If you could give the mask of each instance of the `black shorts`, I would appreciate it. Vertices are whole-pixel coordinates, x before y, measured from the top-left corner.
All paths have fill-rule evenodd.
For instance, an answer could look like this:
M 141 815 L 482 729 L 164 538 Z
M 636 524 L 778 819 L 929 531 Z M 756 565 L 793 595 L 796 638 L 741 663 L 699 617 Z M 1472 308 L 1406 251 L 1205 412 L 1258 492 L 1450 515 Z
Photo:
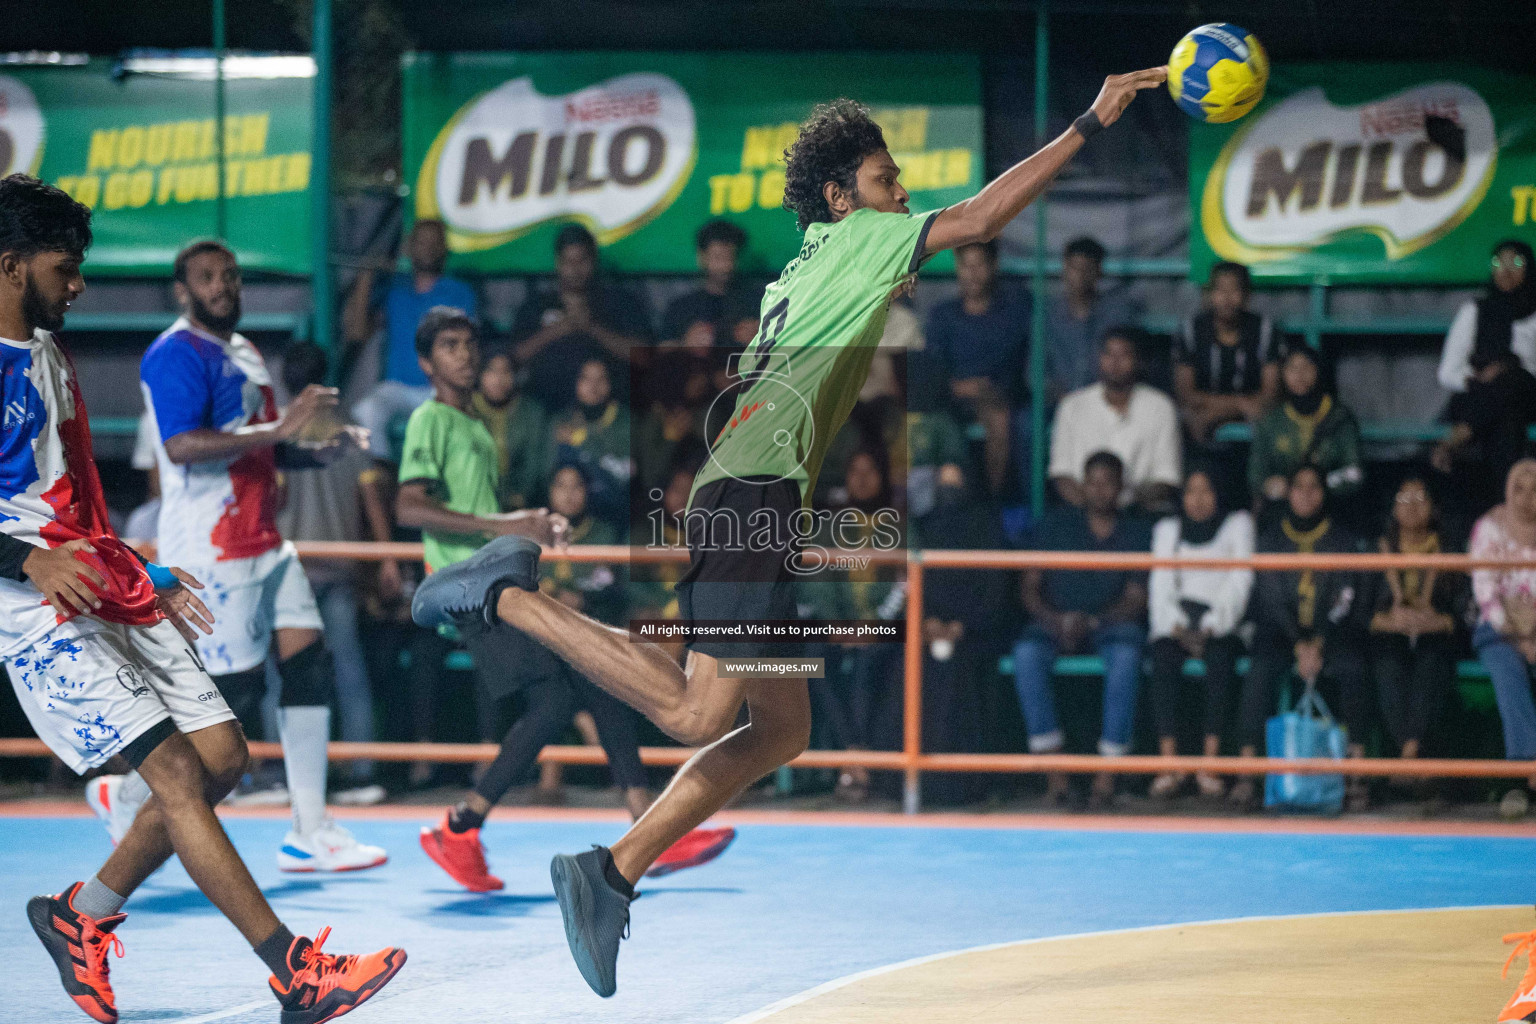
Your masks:
M 726 478 L 704 484 L 694 497 L 686 523 L 691 565 L 675 587 L 683 622 L 707 621 L 745 623 L 796 619 L 797 575 L 789 568 L 800 547 L 787 527 L 801 507 L 800 487 L 795 481 L 759 478 Z M 688 641 L 688 648 L 718 658 L 794 656 L 800 644 L 762 639 Z M 746 543 L 752 533 L 752 513 L 766 509 L 779 525 L 774 543 L 765 546 Z M 740 529 L 731 539 L 721 518 L 709 519 L 695 512 L 729 514 Z

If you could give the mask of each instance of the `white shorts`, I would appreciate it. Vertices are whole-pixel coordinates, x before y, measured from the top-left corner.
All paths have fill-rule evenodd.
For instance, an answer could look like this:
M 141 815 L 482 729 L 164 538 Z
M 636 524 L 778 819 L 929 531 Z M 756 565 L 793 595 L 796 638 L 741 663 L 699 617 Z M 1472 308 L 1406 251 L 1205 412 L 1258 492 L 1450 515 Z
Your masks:
M 141 735 L 168 718 L 181 733 L 191 733 L 236 718 L 194 652 L 174 626 L 165 621 L 149 626 L 127 626 L 79 615 L 5 658 L 5 663 L 19 701 L 38 737 L 78 775 L 100 766 Z
M 199 635 L 198 651 L 209 673 L 216 676 L 249 670 L 265 663 L 275 629 L 295 628 L 323 630 L 323 623 L 311 588 L 292 542 L 285 542 L 277 548 L 253 558 L 227 561 L 200 568 L 186 567 L 206 588 L 199 594 L 215 618 L 212 635 Z

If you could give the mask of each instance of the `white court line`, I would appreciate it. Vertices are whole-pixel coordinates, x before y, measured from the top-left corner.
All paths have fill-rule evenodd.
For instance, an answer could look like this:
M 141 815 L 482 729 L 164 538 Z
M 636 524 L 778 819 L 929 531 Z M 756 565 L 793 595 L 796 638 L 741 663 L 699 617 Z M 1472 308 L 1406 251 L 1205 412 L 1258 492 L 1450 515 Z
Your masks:
M 1174 923 L 1081 933 L 1075 933 L 995 943 L 923 956 L 847 975 L 780 1000 L 761 1009 L 733 1019 L 726 1024 L 756 1024 L 777 1013 L 863 980 L 954 957 L 1063 940 L 1132 934 L 1211 925 L 1254 922 L 1260 923 L 1312 918 L 1524 908 L 1529 904 L 1419 908 L 1333 912 L 1245 917 Z
M 205 1024 L 209 1022 L 225 1019 L 240 1014 L 271 1007 L 276 1000 L 265 1000 L 244 1004 L 223 1010 L 215 1011 L 198 1016 L 176 1020 L 173 1024 Z

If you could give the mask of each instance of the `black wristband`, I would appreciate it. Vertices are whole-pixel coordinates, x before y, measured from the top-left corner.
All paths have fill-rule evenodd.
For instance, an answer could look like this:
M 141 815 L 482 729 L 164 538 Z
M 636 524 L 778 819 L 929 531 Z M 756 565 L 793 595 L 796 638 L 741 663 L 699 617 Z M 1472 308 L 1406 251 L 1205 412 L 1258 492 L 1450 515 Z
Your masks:
M 1073 125 L 1086 142 L 1091 140 L 1096 133 L 1102 131 L 1105 127 L 1095 112 L 1091 109 L 1074 120 Z

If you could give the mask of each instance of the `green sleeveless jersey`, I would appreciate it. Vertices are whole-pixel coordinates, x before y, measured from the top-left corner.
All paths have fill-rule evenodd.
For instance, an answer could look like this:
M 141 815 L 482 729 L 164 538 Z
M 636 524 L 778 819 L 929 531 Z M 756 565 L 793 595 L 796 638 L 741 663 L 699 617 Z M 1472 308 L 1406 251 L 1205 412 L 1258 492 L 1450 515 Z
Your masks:
M 881 213 L 865 207 L 834 223 L 818 222 L 808 226 L 800 253 L 764 292 L 758 333 L 739 359 L 739 379 L 715 401 L 732 409 L 729 419 L 710 441 L 710 456 L 695 478 L 693 495 L 704 485 L 720 479 L 762 477 L 797 481 L 804 505 L 808 507 L 827 448 L 855 405 L 885 326 L 890 299 L 921 264 L 927 233 L 937 212 L 917 215 Z

